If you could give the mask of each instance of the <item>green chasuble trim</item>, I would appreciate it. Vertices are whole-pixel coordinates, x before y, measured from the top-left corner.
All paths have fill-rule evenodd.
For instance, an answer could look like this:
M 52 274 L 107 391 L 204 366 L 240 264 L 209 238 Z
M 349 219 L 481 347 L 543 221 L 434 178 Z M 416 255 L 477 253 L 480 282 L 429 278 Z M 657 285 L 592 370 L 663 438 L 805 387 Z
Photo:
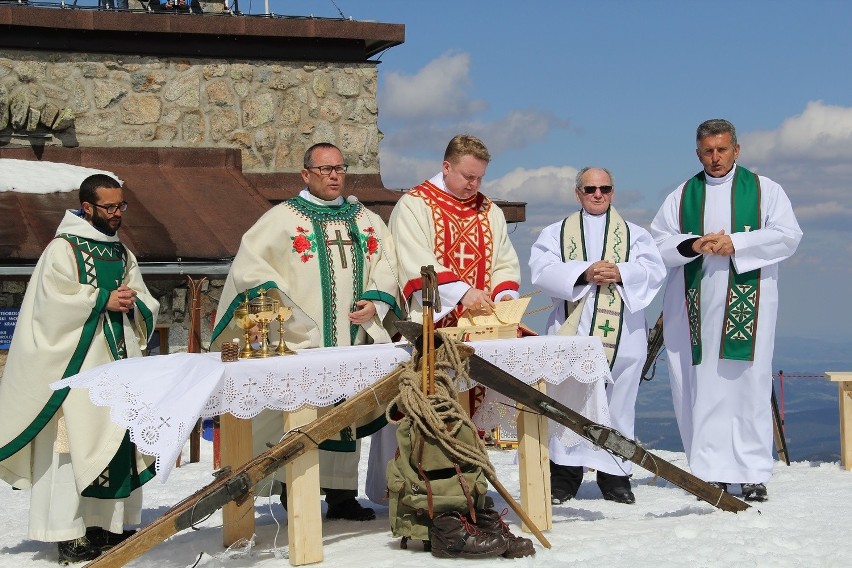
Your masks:
M 753 361 L 756 342 L 757 320 L 760 292 L 760 269 L 740 274 L 735 271 L 734 263 L 729 261 L 729 280 L 719 359 Z M 761 190 L 758 176 L 745 168 L 736 165 L 731 194 L 731 233 L 744 232 L 760 229 L 761 217 L 760 210 Z M 701 364 L 702 354 L 700 301 L 703 255 L 684 266 L 685 294 L 693 365 Z M 706 179 L 703 171 L 688 181 L 683 190 L 681 201 L 681 232 L 700 236 L 704 234 L 703 220 L 706 191 Z
M 130 441 L 129 432 L 125 432 L 124 437 L 116 453 L 105 470 L 87 488 L 82 491 L 82 496 L 103 499 L 120 499 L 128 497 L 130 493 L 154 477 L 155 473 L 155 462 L 141 472 L 137 472 L 135 459 L 136 445 Z
M 618 291 L 616 282 L 597 287 L 590 331 L 591 336 L 600 338 L 611 369 L 616 358 L 623 327 L 624 302 Z M 629 227 L 614 207 L 610 206 L 607 211 L 602 254 L 602 259 L 615 264 L 629 261 L 630 240 Z M 570 260 L 588 260 L 584 234 L 584 227 L 582 211 L 571 215 L 562 222 L 562 258 Z M 566 302 L 566 320 L 570 313 L 567 308 L 577 309 L 577 302 Z
M 389 305 L 395 315 L 400 319 L 405 319 L 400 309 L 393 296 L 385 292 L 377 290 L 368 290 L 361 294 L 360 299 L 372 301 L 380 301 Z
M 69 393 L 69 387 L 55 391 L 42 409 L 29 425 L 16 437 L 0 449 L 0 461 L 5 460 L 19 451 L 33 440 L 52 418 L 59 409 Z M 66 378 L 79 372 L 97 330 L 101 313 L 105 310 L 110 290 L 101 288 L 98 292 L 95 303 L 83 325 L 77 345 L 61 378 Z M 87 241 L 78 237 L 64 234 L 57 237 L 68 241 L 75 253 L 81 283 L 86 284 L 93 280 L 92 268 L 87 269 L 87 264 L 82 257 L 79 247 L 80 241 Z M 110 245 L 113 243 L 94 243 L 100 245 Z

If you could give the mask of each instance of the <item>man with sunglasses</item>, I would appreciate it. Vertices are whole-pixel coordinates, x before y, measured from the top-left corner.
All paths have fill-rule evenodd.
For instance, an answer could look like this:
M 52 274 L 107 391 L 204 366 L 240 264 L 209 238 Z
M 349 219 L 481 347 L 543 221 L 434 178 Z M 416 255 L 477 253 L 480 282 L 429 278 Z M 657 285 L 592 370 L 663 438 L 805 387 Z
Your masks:
M 670 272 L 664 300 L 664 337 L 675 412 L 690 468 L 695 475 L 727 490 L 729 484 L 741 484 L 743 498 L 749 501 L 765 501 L 768 496 L 765 483 L 771 478 L 773 437 L 771 409 L 772 361 L 778 298 L 777 285 L 779 263 L 794 254 L 802 235 L 790 202 L 781 186 L 768 178 L 754 174 L 736 163 L 740 151 L 733 123 L 722 119 L 710 119 L 697 127 L 695 152 L 704 169 L 667 196 L 650 228 Z
M 614 382 L 606 386 L 609 411 L 613 427 L 629 438 L 634 436 L 635 403 L 647 350 L 647 326 L 644 311 L 659 291 L 665 278 L 665 266 L 650 235 L 645 229 L 624 220 L 611 204 L 615 192 L 612 176 L 606 168 L 585 167 L 576 175 L 575 192 L 582 209 L 544 229 L 532 248 L 529 263 L 533 285 L 550 295 L 554 306 L 548 320 L 547 329 L 550 334 L 599 336 L 609 362 Z M 551 501 L 556 505 L 575 497 L 583 478 L 584 468 L 597 469 L 597 483 L 605 499 L 627 504 L 636 502 L 629 479 L 632 469 L 631 462 L 619 459 L 604 451 L 583 445 L 565 446 L 556 435 L 550 437 Z M 557 386 L 551 396 L 559 397 Z
M 390 311 L 401 317 L 396 300 L 398 287 L 394 272 L 396 260 L 392 240 L 385 223 L 356 200 L 347 200 L 342 197 L 348 167 L 340 150 L 330 142 L 312 145 L 305 153 L 301 175 L 306 185 L 299 195 L 277 205 L 267 212 L 245 233 L 223 288 L 211 346 L 243 336 L 234 319 L 234 311 L 248 294 L 252 299 L 262 291 L 294 311 L 285 328 L 285 341 L 290 348 L 314 348 L 390 342 L 390 337 L 382 323 Z M 326 494 L 327 518 L 364 521 L 376 518 L 374 509 L 362 507 L 357 499 L 360 446 L 352 429 L 347 429 L 338 439 L 320 445 L 320 484 Z M 277 443 L 283 434 L 281 412 L 265 411 L 253 421 L 255 455 L 267 449 L 267 443 Z M 371 432 L 385 423 L 382 415 L 365 418 L 360 430 Z M 282 502 L 286 509 L 287 497 L 285 488 L 282 492 Z
M 141 523 L 142 491 L 138 488 L 154 476 L 152 460 L 143 460 L 125 430 L 112 423 L 108 408 L 93 406 L 85 390 L 50 390 L 49 383 L 118 359 L 141 356 L 153 331 L 160 306 L 145 286 L 135 257 L 120 241 L 117 233 L 127 206 L 120 183 L 108 175 L 95 174 L 82 181 L 79 192 L 80 210 L 67 210 L 54 236 L 36 264 L 21 306 L 0 389 L 0 477 L 18 489 L 32 489 L 28 536 L 35 540 L 58 543 L 60 563 L 89 561 L 131 534 L 123 525 Z

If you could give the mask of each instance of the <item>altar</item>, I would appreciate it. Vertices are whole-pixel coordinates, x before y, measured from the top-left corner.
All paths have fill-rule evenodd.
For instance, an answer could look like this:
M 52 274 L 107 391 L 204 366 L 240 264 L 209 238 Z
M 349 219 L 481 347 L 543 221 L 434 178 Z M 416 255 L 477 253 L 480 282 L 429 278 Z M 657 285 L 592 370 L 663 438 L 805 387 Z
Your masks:
M 128 429 L 140 452 L 155 457 L 159 481 L 165 482 L 198 418 L 222 415 L 222 464 L 236 469 L 251 458 L 251 419 L 266 408 L 284 412 L 285 429 L 295 428 L 316 419 L 318 408 L 330 406 L 367 388 L 411 356 L 408 343 L 377 345 L 301 350 L 296 355 L 222 362 L 218 353 L 200 354 L 185 353 L 121 360 L 89 370 L 50 385 L 54 388 L 86 388 L 94 405 L 109 407 L 113 422 Z M 472 342 L 477 354 L 526 383 L 534 385 L 595 422 L 610 424 L 604 385 L 613 379 L 599 339 L 588 337 L 544 336 Z M 498 425 L 505 431 L 518 431 L 521 503 L 540 530 L 551 529 L 548 467 L 548 441 L 552 436 L 569 445 L 586 442 L 562 426 L 548 421 L 537 415 L 523 413 L 517 422 L 513 402 L 491 391 L 472 418 L 478 427 L 488 430 Z M 284 468 L 288 483 L 298 484 L 305 499 L 289 505 L 288 529 L 291 564 L 298 565 L 322 561 L 322 534 L 317 451 L 309 451 Z M 254 533 L 254 516 L 245 512 L 254 506 L 250 500 L 240 507 L 230 503 L 223 512 L 225 545 Z

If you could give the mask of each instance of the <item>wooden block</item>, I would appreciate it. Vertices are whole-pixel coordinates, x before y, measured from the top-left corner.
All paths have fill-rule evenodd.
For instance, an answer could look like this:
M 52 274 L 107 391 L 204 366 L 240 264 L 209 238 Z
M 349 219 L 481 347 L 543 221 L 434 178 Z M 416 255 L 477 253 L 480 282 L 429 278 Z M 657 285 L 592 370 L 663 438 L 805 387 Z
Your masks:
M 318 450 L 314 449 L 306 452 L 288 464 L 284 468 L 287 485 L 288 515 L 289 559 L 291 565 L 302 565 L 323 561 L 322 540 L 322 520 L 320 498 L 319 459 Z M 285 432 L 318 419 L 318 410 L 313 407 L 305 407 L 297 411 L 285 414 Z
M 852 372 L 827 372 L 825 373 L 832 382 L 838 382 L 838 388 L 840 432 L 841 452 L 841 466 L 848 471 L 852 471 Z
M 230 414 L 222 414 L 220 421 L 220 427 L 221 459 L 223 468 L 229 466 L 234 470 L 248 462 L 252 457 L 252 436 L 251 421 L 238 418 Z M 252 490 L 242 504 L 238 505 L 232 502 L 225 505 L 223 509 L 223 545 L 228 547 L 241 539 L 251 539 L 255 531 L 254 504 L 254 494 Z
M 519 412 L 517 423 L 519 460 L 519 475 L 521 499 L 521 506 L 527 513 L 531 522 L 541 531 L 549 530 L 553 527 L 551 496 L 547 418 L 536 413 Z M 542 380 L 532 386 L 546 394 L 546 384 Z M 528 527 L 522 523 L 522 531 L 530 532 Z

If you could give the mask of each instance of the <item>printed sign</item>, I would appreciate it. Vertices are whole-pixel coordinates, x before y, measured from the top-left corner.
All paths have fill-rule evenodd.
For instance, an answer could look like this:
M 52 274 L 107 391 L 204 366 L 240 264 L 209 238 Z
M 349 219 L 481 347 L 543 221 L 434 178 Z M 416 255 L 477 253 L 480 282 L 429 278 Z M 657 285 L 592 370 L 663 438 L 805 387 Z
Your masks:
M 9 349 L 14 331 L 17 321 L 19 309 L 7 308 L 0 308 L 0 349 Z

